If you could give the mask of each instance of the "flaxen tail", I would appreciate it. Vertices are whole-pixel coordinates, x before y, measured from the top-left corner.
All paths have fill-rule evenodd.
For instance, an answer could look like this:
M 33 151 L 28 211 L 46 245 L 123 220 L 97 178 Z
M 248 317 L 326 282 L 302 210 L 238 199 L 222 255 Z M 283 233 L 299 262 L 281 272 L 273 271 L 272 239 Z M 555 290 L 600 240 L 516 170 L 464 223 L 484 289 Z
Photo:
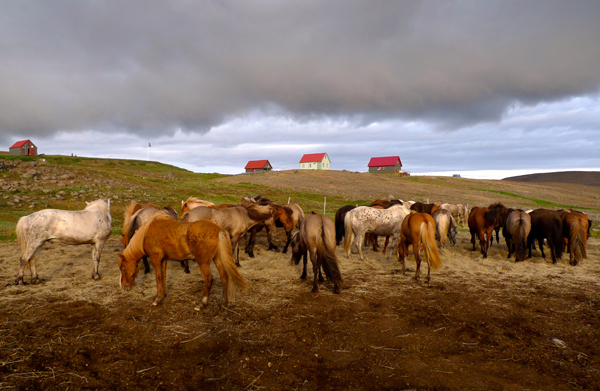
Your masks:
M 26 216 L 19 218 L 16 228 L 17 241 L 21 249 L 22 254 L 24 254 L 27 248 L 27 241 L 25 229 L 26 221 Z
M 439 256 L 439 252 L 436 243 L 435 234 L 436 230 L 434 226 L 427 222 L 423 222 L 420 227 L 420 233 L 422 245 L 424 249 L 426 260 L 427 258 L 428 263 L 431 268 L 436 269 L 441 266 L 441 261 Z
M 327 278 L 336 285 L 343 282 L 337 259 L 335 252 L 336 243 L 336 239 L 334 234 L 328 230 L 326 230 L 322 224 L 321 230 L 322 244 L 318 247 L 317 254 L 322 261 L 322 266 Z
M 221 264 L 225 271 L 228 281 L 226 289 L 227 289 L 227 299 L 233 301 L 239 291 L 247 290 L 248 285 L 238 270 L 233 259 L 231 243 L 228 232 L 222 230 L 219 233 L 219 247 L 215 261 L 218 268 Z
M 356 235 L 355 234 L 354 230 L 352 228 L 351 220 L 350 216 L 346 215 L 344 223 L 345 230 L 344 241 L 344 249 L 346 254 L 348 258 L 350 258 L 350 254 L 352 242 L 353 242 Z M 363 244 L 359 244 L 357 245 L 361 245 Z

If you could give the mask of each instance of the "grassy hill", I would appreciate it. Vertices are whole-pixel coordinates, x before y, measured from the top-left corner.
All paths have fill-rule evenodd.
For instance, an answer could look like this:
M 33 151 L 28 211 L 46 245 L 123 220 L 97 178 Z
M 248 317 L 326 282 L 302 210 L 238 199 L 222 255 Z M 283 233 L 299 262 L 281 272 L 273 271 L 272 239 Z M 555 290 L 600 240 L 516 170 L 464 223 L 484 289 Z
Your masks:
M 510 177 L 503 179 L 506 180 L 520 182 L 558 183 L 567 183 L 578 184 L 588 186 L 600 186 L 600 172 L 574 171 L 566 171 L 564 172 L 542 173 Z
M 179 211 L 182 201 L 193 196 L 219 203 L 236 203 L 244 196 L 261 194 L 283 204 L 288 202 L 297 203 L 307 212 L 312 210 L 322 213 L 326 201 L 326 213 L 333 217 L 338 208 L 347 204 L 368 204 L 378 198 L 395 198 L 427 202 L 446 202 L 472 205 L 486 205 L 499 201 L 509 206 L 529 209 L 541 207 L 554 208 L 573 207 L 587 212 L 597 223 L 600 210 L 597 188 L 569 183 L 524 183 L 505 180 L 501 181 L 443 177 L 412 177 L 338 171 L 313 171 L 291 170 L 243 175 L 199 174 L 161 163 L 135 160 L 103 159 L 61 156 L 27 157 L 0 156 L 0 240 L 14 240 L 14 227 L 20 217 L 41 209 L 50 208 L 77 210 L 85 208 L 85 202 L 100 198 L 111 198 L 114 233 L 120 233 L 124 209 L 132 201 L 171 205 Z

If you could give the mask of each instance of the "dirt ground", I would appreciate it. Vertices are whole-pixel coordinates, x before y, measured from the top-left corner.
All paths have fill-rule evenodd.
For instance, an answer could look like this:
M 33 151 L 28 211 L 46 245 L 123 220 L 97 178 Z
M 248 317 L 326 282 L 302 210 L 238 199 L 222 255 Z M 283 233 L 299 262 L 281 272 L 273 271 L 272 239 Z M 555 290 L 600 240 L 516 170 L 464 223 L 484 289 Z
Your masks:
M 398 261 L 366 249 L 367 262 L 361 262 L 355 254 L 350 261 L 337 249 L 344 282 L 341 294 L 334 296 L 330 282 L 321 283 L 319 294 L 311 293 L 312 280 L 300 281 L 301 267 L 289 265 L 290 255 L 266 251 L 264 233 L 260 234 L 254 260 L 243 255 L 241 271 L 251 287 L 227 308 L 221 306 L 222 292 L 218 274 L 213 266 L 215 281 L 208 308 L 196 312 L 203 285 L 198 267 L 191 264 L 192 274 L 184 274 L 177 261 L 170 264 L 167 276 L 169 295 L 161 307 L 150 306 L 156 292 L 155 274 L 141 275 L 129 293 L 119 291 L 117 255 L 122 249 L 117 237 L 111 238 L 102 255 L 100 282 L 91 280 L 91 247 L 46 244 L 38 263 L 38 272 L 45 281 L 41 285 L 7 286 L 16 276 L 19 251 L 15 243 L 0 244 L 0 389 L 35 390 L 429 390 L 553 390 L 600 389 L 600 298 L 600 240 L 592 238 L 588 245 L 588 259 L 576 268 L 568 265 L 565 258 L 555 266 L 534 252 L 534 258 L 518 264 L 506 259 L 505 244 L 492 246 L 489 259 L 471 250 L 468 233 L 462 231 L 456 247 L 441 249 L 442 268 L 432 271 L 431 285 L 413 280 L 415 265 L 412 255 L 406 260 L 410 271 L 402 276 Z

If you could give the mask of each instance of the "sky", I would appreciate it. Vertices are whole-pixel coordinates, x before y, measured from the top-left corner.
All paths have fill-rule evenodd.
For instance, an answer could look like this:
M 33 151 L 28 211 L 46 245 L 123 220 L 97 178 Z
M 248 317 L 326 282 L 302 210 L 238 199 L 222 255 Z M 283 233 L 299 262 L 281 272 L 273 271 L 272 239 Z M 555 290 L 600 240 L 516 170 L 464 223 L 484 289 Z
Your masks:
M 296 169 L 303 154 L 327 152 L 333 170 L 366 171 L 370 157 L 399 155 L 404 169 L 414 175 L 453 175 L 490 179 L 535 172 L 600 169 L 600 1 L 468 1 L 288 0 L 242 0 L 149 2 L 141 0 L 123 2 L 22 0 L 2 3 L 0 15 L 0 143 L 6 151 L 16 141 L 31 138 L 40 153 L 158 161 L 198 172 L 241 173 L 248 160 L 268 159 L 275 170 Z

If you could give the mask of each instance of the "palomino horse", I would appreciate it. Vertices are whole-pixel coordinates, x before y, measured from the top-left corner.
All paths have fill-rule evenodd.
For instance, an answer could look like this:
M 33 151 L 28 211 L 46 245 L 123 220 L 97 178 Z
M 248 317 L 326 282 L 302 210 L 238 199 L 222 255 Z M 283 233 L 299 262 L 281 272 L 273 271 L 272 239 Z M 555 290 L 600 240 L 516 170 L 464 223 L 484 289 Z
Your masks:
M 95 281 L 101 278 L 98 269 L 102 250 L 112 231 L 112 218 L 110 214 L 110 200 L 106 201 L 100 199 L 87 203 L 86 209 L 79 211 L 72 211 L 52 209 L 45 209 L 20 218 L 16 228 L 18 242 L 22 251 L 19 272 L 14 284 L 25 283 L 23 279 L 25 265 L 29 263 L 31 274 L 31 283 L 40 283 L 36 269 L 36 262 L 45 242 L 55 239 L 65 244 L 75 245 L 84 244 L 93 244 L 92 250 L 93 266 L 92 277 Z
M 210 260 L 214 262 L 219 272 L 223 288 L 223 304 L 227 305 L 229 299 L 233 300 L 238 290 L 246 290 L 246 283 L 233 262 L 231 243 L 227 232 L 211 221 L 202 220 L 192 223 L 176 221 L 161 212 L 156 215 L 136 232 L 123 254 L 119 254 L 119 266 L 121 273 L 120 285 L 122 290 L 132 287 L 139 271 L 138 264 L 140 259 L 145 255 L 149 256 L 155 270 L 157 286 L 157 295 L 152 305 L 159 305 L 167 294 L 166 277 L 166 260 L 173 260 L 180 261 L 194 258 L 198 264 L 204 279 L 205 286 L 201 304 L 207 306 L 213 279 L 210 267 Z
M 340 244 L 345 235 L 345 225 L 344 223 L 346 214 L 351 210 L 357 207 L 353 205 L 345 205 L 340 208 L 336 211 L 335 218 L 336 241 L 336 245 Z
M 306 279 L 307 273 L 306 269 L 307 263 L 307 253 L 310 254 L 310 259 L 313 266 L 314 279 L 312 293 L 318 293 L 317 276 L 320 276 L 319 281 L 323 280 L 321 273 L 321 267 L 330 281 L 334 283 L 334 293 L 340 293 L 339 286 L 342 280 L 335 251 L 336 246 L 335 239 L 335 225 L 333 220 L 329 217 L 325 215 L 315 214 L 308 214 L 302 223 L 300 229 L 295 235 L 292 244 L 292 255 L 291 262 L 297 265 L 302 257 L 304 258 L 302 279 Z
M 291 240 L 291 232 L 294 226 L 293 215 L 293 210 L 289 207 L 280 205 L 269 199 L 259 195 L 252 198 L 260 205 L 269 206 L 273 209 L 275 216 L 249 229 L 250 236 L 249 237 L 246 246 L 245 251 L 250 257 L 254 257 L 253 249 L 256 241 L 256 234 L 264 228 L 266 229 L 268 242 L 269 243 L 268 250 L 273 250 L 277 252 L 278 248 L 273 239 L 273 234 L 277 227 L 283 227 L 285 230 L 287 239 L 282 253 L 286 253 Z
M 487 252 L 489 244 L 489 239 L 493 232 L 494 224 L 490 225 L 486 224 L 485 216 L 489 209 L 476 206 L 469 211 L 468 224 L 471 236 L 471 242 L 473 246 L 473 251 L 476 251 L 476 235 L 479 239 L 481 251 L 484 258 L 487 258 Z
M 136 231 L 146 222 L 150 220 L 154 215 L 160 211 L 163 211 L 174 220 L 177 220 L 177 213 L 171 206 L 167 206 L 161 209 L 157 206 L 153 204 L 140 205 L 132 201 L 125 211 L 122 237 L 121 241 L 124 247 L 126 247 Z M 148 261 L 148 259 L 145 255 L 142 260 L 145 268 L 145 274 L 150 273 L 150 267 Z M 180 263 L 186 274 L 190 272 L 188 262 L 187 260 Z
M 194 208 L 200 206 L 215 206 L 215 204 L 209 201 L 207 201 L 194 197 L 189 197 L 186 201 L 182 201 L 182 210 L 180 216 L 181 219 L 185 213 Z
M 551 251 L 552 263 L 556 264 L 558 259 L 562 258 L 563 248 L 563 240 L 564 240 L 562 219 L 557 212 L 546 209 L 536 209 L 529 213 L 531 220 L 531 230 L 528 239 L 528 257 L 532 258 L 532 248 L 536 239 L 540 248 L 541 255 L 545 259 L 543 244 L 545 238 Z
M 456 222 L 449 211 L 445 209 L 440 209 L 433 212 L 432 216 L 436 224 L 436 238 L 439 242 L 441 247 L 445 247 L 445 246 L 449 239 L 453 247 L 456 243 L 457 237 L 457 228 L 458 226 Z
M 394 248 L 400 233 L 401 224 L 405 216 L 409 214 L 410 210 L 405 205 L 394 205 L 387 209 L 377 209 L 366 206 L 361 206 L 347 212 L 345 219 L 345 241 L 344 246 L 347 257 L 350 258 L 351 246 L 355 238 L 359 253 L 360 259 L 364 261 L 364 256 L 362 250 L 362 246 L 366 233 L 372 233 L 379 235 L 392 236 L 393 239 L 391 248 Z M 388 253 L 388 260 L 391 256 L 391 250 Z
M 443 203 L 439 208 L 442 209 L 448 210 L 457 223 L 462 225 L 464 227 L 466 223 L 467 217 L 467 210 L 465 206 L 461 204 L 455 204 Z
M 244 235 L 250 228 L 265 221 L 270 218 L 274 217 L 274 210 L 269 206 L 258 205 L 251 197 L 245 197 L 238 206 L 223 209 L 200 206 L 190 210 L 182 217 L 182 221 L 191 222 L 202 220 L 210 220 L 214 222 L 229 233 L 231 241 L 236 257 L 236 264 L 239 268 L 239 256 L 237 253 L 237 248 L 240 237 Z
M 529 214 L 521 210 L 515 210 L 509 209 L 507 218 L 502 231 L 504 237 L 508 248 L 508 258 L 510 259 L 514 252 L 516 262 L 523 261 L 527 255 L 527 239 L 531 230 L 531 218 Z
M 427 213 L 413 212 L 405 217 L 401 227 L 400 239 L 398 243 L 397 250 L 399 261 L 402 261 L 402 273 L 404 274 L 406 270 L 405 263 L 405 258 L 409 251 L 407 246 L 412 245 L 414 255 L 416 262 L 416 268 L 415 279 L 420 279 L 420 266 L 421 262 L 420 251 L 421 247 L 423 247 L 428 266 L 428 274 L 425 282 L 430 283 L 430 274 L 431 268 L 438 269 L 441 263 L 435 237 L 436 229 L 436 225 L 432 216 Z

